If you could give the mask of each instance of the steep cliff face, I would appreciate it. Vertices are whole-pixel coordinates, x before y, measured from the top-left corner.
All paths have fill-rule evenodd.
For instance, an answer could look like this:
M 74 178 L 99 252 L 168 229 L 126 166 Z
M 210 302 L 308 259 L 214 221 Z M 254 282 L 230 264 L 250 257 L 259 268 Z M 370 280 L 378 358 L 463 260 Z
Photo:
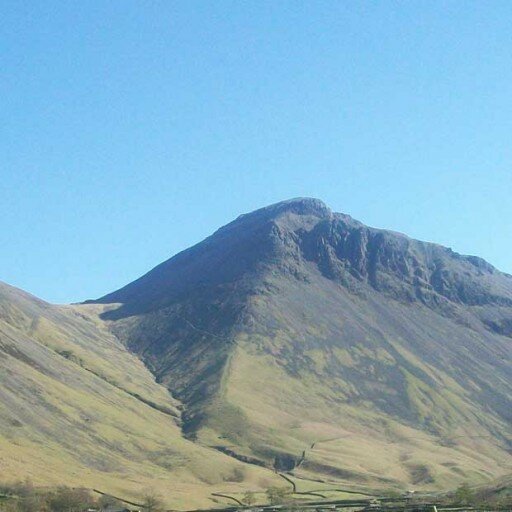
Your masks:
M 285 209 L 286 203 L 273 220 L 277 229 L 276 233 L 281 240 L 289 239 L 287 243 L 298 248 L 299 255 L 318 266 L 325 277 L 344 283 L 353 280 L 366 283 L 376 290 L 409 302 L 419 300 L 428 305 L 443 303 L 445 299 L 453 303 L 468 306 L 483 306 L 487 305 L 512 307 L 512 276 L 500 272 L 480 258 L 473 256 L 463 256 L 437 244 L 418 241 L 398 233 L 368 227 L 343 214 L 334 214 L 325 207 L 319 206 L 314 212 L 314 221 L 305 214 L 308 209 L 300 206 L 317 204 L 317 200 L 300 200 L 292 207 Z M 283 252 L 282 256 L 292 256 L 294 251 Z
M 296 198 L 241 216 L 197 245 L 162 264 L 138 280 L 98 301 L 117 304 L 102 316 L 114 333 L 145 361 L 157 377 L 184 405 L 184 432 L 191 438 L 270 465 L 280 460 L 301 461 L 295 471 L 376 483 L 386 480 L 437 485 L 472 476 L 480 480 L 505 471 L 510 459 L 512 377 L 510 328 L 512 319 L 512 279 L 479 258 L 459 255 L 446 248 L 366 226 L 348 216 L 331 212 L 320 200 Z M 368 450 L 379 455 L 369 461 Z M 315 444 L 333 438 L 336 442 Z
M 442 314 L 459 316 L 461 321 L 466 321 L 463 308 L 475 316 L 489 329 L 500 334 L 510 335 L 510 324 L 512 317 L 512 276 L 500 272 L 479 257 L 460 255 L 447 248 L 434 244 L 417 241 L 397 233 L 369 228 L 343 215 L 334 214 L 319 221 L 314 228 L 301 237 L 299 245 L 305 258 L 318 266 L 324 276 L 340 283 L 355 291 L 360 290 L 363 283 L 391 298 L 406 302 L 420 302 Z

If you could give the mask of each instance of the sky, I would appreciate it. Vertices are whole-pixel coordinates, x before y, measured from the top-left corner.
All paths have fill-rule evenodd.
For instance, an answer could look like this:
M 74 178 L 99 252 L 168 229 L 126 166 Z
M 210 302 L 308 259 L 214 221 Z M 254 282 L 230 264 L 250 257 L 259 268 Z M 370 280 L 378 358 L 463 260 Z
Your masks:
M 64 303 L 99 297 L 135 279 L 159 263 L 200 240 L 240 214 L 287 198 L 319 197 L 335 211 L 347 213 L 369 225 L 403 232 L 413 237 L 446 245 L 461 253 L 480 255 L 502 270 L 512 273 L 512 2 L 508 1 L 231 1 L 41 1 L 3 0 L 0 28 L 0 279 L 51 302 Z

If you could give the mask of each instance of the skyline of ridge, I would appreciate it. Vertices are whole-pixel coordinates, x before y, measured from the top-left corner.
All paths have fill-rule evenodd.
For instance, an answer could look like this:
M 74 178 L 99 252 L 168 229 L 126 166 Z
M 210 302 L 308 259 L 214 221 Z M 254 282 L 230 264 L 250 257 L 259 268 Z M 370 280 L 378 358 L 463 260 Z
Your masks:
M 413 240 L 444 247 L 464 257 L 474 257 L 484 261 L 502 273 L 510 275 L 509 272 L 506 272 L 478 254 L 460 252 L 448 245 L 434 241 L 414 237 L 404 232 L 384 227 L 372 226 L 361 221 L 344 212 L 336 211 L 319 198 L 304 196 L 281 200 L 265 206 L 260 207 L 248 212 L 241 213 L 232 220 L 214 230 L 198 241 L 194 242 L 189 246 L 181 249 L 174 253 L 167 256 L 161 261 L 166 261 L 178 255 L 199 244 L 219 231 L 242 218 L 262 212 L 289 206 L 304 201 L 314 203 L 320 208 L 327 210 L 333 215 L 340 215 L 346 217 L 363 226 L 377 230 L 396 234 L 407 238 Z M 94 297 L 87 297 L 80 300 L 71 300 L 67 302 L 55 302 L 44 299 L 47 303 L 79 303 L 85 301 L 94 300 Z M 41 297 L 29 290 L 10 282 L 0 279 L 3 283 L 13 286 L 29 293 L 36 297 Z M 140 274 L 144 275 L 153 269 L 159 266 L 161 262 L 157 262 Z M 121 283 L 121 287 L 127 283 Z M 136 276 L 130 280 L 136 279 Z

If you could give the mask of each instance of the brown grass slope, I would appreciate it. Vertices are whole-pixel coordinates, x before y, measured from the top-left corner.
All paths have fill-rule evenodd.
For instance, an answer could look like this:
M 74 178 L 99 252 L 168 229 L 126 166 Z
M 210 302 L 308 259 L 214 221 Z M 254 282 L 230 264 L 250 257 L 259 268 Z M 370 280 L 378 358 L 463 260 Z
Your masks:
M 282 469 L 293 470 L 298 477 L 328 480 L 346 485 L 448 487 L 464 480 L 481 482 L 510 473 L 512 390 L 512 279 L 477 257 L 462 256 L 438 245 L 416 241 L 400 234 L 369 228 L 347 216 L 333 213 L 319 200 L 301 199 L 277 204 L 240 217 L 198 245 L 170 259 L 130 285 L 99 300 L 101 304 L 117 304 L 101 315 L 114 333 L 138 354 L 155 375 L 183 404 L 183 431 L 191 440 Z
M 163 496 L 167 505 L 174 508 L 187 508 L 211 506 L 210 493 L 218 490 L 233 491 L 245 488 L 262 489 L 278 479 L 268 471 L 243 464 L 214 450 L 197 445 L 183 438 L 180 426 L 181 404 L 171 396 L 166 388 L 156 383 L 153 376 L 142 363 L 105 329 L 97 314 L 102 306 L 53 306 L 12 287 L 0 283 L 0 481 L 30 478 L 38 485 L 66 485 L 94 488 L 136 501 L 150 488 Z

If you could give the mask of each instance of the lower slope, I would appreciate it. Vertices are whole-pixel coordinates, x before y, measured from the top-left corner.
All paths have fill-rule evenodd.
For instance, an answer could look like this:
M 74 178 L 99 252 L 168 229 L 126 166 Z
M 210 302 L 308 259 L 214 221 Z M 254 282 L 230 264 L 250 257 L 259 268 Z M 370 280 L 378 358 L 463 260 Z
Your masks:
M 66 485 L 94 488 L 136 501 L 150 488 L 162 495 L 167 505 L 176 508 L 211 507 L 210 493 L 220 489 L 229 492 L 248 488 L 261 490 L 279 478 L 265 469 L 244 464 L 213 449 L 197 445 L 182 436 L 180 425 L 181 404 L 171 397 L 166 388 L 156 383 L 153 376 L 137 358 L 128 352 L 120 342 L 106 330 L 96 315 L 98 306 L 52 306 L 11 287 L 0 285 L 0 480 L 10 480 L 29 477 L 38 485 Z

